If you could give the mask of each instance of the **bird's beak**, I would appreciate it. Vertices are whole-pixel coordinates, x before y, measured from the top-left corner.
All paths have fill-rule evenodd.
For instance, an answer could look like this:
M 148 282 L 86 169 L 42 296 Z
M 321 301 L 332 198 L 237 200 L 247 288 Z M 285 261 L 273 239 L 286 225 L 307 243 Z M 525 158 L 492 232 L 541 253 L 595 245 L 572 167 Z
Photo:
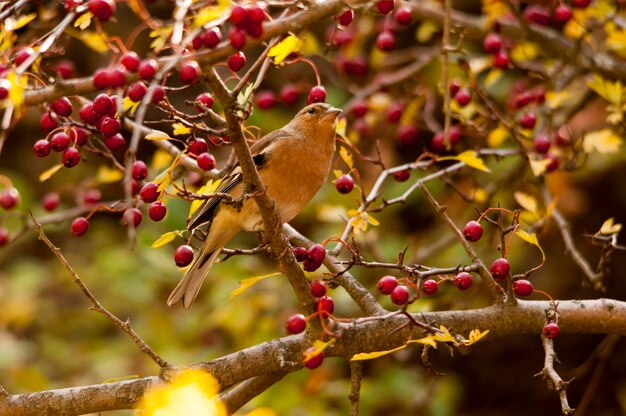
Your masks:
M 327 118 L 332 120 L 333 122 L 337 117 L 342 111 L 343 110 L 333 107 L 329 107 L 331 108 L 327 109 L 324 115 L 325 120 Z

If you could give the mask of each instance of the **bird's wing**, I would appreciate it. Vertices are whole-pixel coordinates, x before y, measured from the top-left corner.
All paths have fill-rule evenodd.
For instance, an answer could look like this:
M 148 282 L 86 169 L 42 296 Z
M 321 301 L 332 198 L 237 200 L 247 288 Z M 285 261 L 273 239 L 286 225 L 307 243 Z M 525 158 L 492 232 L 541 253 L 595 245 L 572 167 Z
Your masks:
M 271 153 L 271 149 L 270 145 L 274 142 L 291 136 L 281 128 L 266 135 L 250 146 L 250 148 L 256 168 L 259 170 L 266 166 L 269 154 Z M 188 224 L 188 229 L 192 230 L 202 225 L 211 222 L 222 199 L 219 197 L 214 197 L 206 200 L 196 217 Z M 215 191 L 215 193 L 229 193 L 239 184 L 243 182 L 243 175 L 238 162 L 229 173 L 224 177 Z

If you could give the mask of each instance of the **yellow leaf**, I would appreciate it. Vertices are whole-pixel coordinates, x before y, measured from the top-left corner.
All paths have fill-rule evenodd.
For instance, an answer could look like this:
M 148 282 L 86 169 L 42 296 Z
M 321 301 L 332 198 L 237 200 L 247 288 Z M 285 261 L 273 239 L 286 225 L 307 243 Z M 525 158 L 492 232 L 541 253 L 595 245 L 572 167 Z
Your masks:
M 171 180 L 170 177 L 169 173 L 169 169 L 166 169 L 157 176 L 154 178 L 153 182 L 158 185 L 157 191 L 160 193 L 164 191 L 169 185 Z
M 173 160 L 173 156 L 167 152 L 161 149 L 157 149 L 154 154 L 152 158 L 151 165 L 151 169 L 154 171 L 160 171 L 160 170 L 170 166 Z
M 528 232 L 521 230 L 519 230 L 515 232 L 515 234 L 522 239 L 527 242 L 538 247 L 541 252 L 543 258 L 545 261 L 545 254 L 542 248 L 538 242 L 538 241 L 537 237 L 535 233 L 529 234 Z
M 368 353 L 359 353 L 352 356 L 351 361 L 358 361 L 374 359 L 399 351 L 407 347 L 407 345 L 402 345 L 402 346 L 389 350 L 384 351 L 380 351 Z
M 415 35 L 418 42 L 423 44 L 429 42 L 432 38 L 435 33 L 440 29 L 439 25 L 435 22 L 431 20 L 424 20 L 418 27 Z
M 181 415 L 224 416 L 228 414 L 225 404 L 221 400 L 219 394 L 220 385 L 217 379 L 204 370 L 193 369 L 182 372 L 176 375 L 170 383 L 154 383 L 147 391 L 139 402 L 137 407 L 140 414 L 146 416 Z
M 103 54 L 109 52 L 109 47 L 106 42 L 101 33 L 89 31 L 78 31 L 72 28 L 67 27 L 66 31 L 69 35 L 83 42 L 87 46 L 93 50 L 99 53 Z
M 504 125 L 500 124 L 498 127 L 490 132 L 487 138 L 487 142 L 489 147 L 497 147 L 503 143 L 510 135 L 508 130 Z
M 419 111 L 425 103 L 425 99 L 423 96 L 419 96 L 409 102 L 405 108 L 400 119 L 399 124 L 402 125 L 409 125 L 414 124 L 417 118 Z
M 19 108 L 23 102 L 24 93 L 27 82 L 27 77 L 23 75 L 17 75 L 14 71 L 10 71 L 6 77 L 10 84 L 9 95 L 9 99 L 12 104 L 15 108 Z
M 332 338 L 328 340 L 330 341 L 325 342 L 319 339 L 315 340 L 313 344 L 313 349 L 310 351 L 304 351 L 304 362 L 310 361 L 310 359 L 324 351 L 327 347 L 335 343 L 336 338 Z
M 344 173 L 340 170 L 333 170 L 333 175 L 334 173 L 335 178 L 338 178 Z
M 544 173 L 546 172 L 547 167 L 552 161 L 549 159 L 544 159 L 536 160 L 530 159 L 529 162 L 534 175 L 536 176 L 540 176 Z
M 524 193 L 520 191 L 514 192 L 514 198 L 518 203 L 521 207 L 527 210 L 536 215 L 537 215 L 538 205 L 537 200 L 532 196 L 528 194 Z
M 351 171 L 353 168 L 353 159 L 352 155 L 348 152 L 346 148 L 342 146 L 341 148 L 340 146 L 340 155 L 342 159 L 350 169 Z
M 490 173 L 491 172 L 482 160 L 477 156 L 476 152 L 472 150 L 468 150 L 463 152 L 456 156 L 450 156 L 440 157 L 437 159 L 438 161 L 449 160 L 456 160 L 460 161 L 464 163 L 468 166 L 482 171 Z
M 276 412 L 272 409 L 267 407 L 259 407 L 254 409 L 245 415 L 246 416 L 277 416 Z
M 482 0 L 482 9 L 487 18 L 485 23 L 485 27 L 491 27 L 492 22 L 500 19 L 506 15 L 510 14 L 511 11 L 507 3 L 501 0 Z
M 435 340 L 432 335 L 415 340 L 411 340 L 406 343 L 408 344 L 417 343 L 433 347 L 433 348 L 437 348 L 437 345 Z
M 129 97 L 124 97 L 123 100 L 123 111 L 128 113 L 132 116 L 135 112 L 140 103 L 140 101 L 134 102 L 136 101 L 132 101 Z
M 615 234 L 620 232 L 622 228 L 622 224 L 618 223 L 614 224 L 614 218 L 612 217 L 608 219 L 602 224 L 601 230 L 600 228 L 599 232 L 595 235 L 601 234 L 606 235 L 610 235 Z
M 165 245 L 172 241 L 178 236 L 182 237 L 184 233 L 180 230 L 174 230 L 176 231 L 167 232 L 161 235 L 151 246 L 153 248 L 158 248 Z
M 363 232 L 367 231 L 368 224 L 375 226 L 379 225 L 379 222 L 367 213 L 359 210 L 352 209 L 347 213 L 350 218 L 348 223 L 352 226 L 354 235 L 358 235 L 361 231 Z
M 5 19 L 4 24 L 4 31 L 11 32 L 19 29 L 23 27 L 33 20 L 37 17 L 37 13 L 29 13 L 31 14 L 19 16 L 15 19 L 11 17 Z
M 576 19 L 572 19 L 567 22 L 563 29 L 563 33 L 567 36 L 574 39 L 580 39 L 586 32 L 585 26 L 580 23 Z
M 484 83 L 486 88 L 491 88 L 503 77 L 504 73 L 505 72 L 501 69 L 497 68 L 492 68 L 489 72 L 485 78 Z
M 63 167 L 63 164 L 57 164 L 50 168 L 45 171 L 39 175 L 39 182 L 43 182 L 47 180 L 52 176 L 60 169 Z
M 620 137 L 615 134 L 612 130 L 607 128 L 602 130 L 596 131 L 586 134 L 583 140 L 583 148 L 586 153 L 590 153 L 594 149 L 603 154 L 608 153 L 615 153 L 619 150 L 622 140 Z
M 477 75 L 488 69 L 492 68 L 493 61 L 490 56 L 481 56 L 479 57 L 474 57 L 469 60 L 469 64 L 471 72 L 475 75 Z
M 302 39 L 303 44 L 300 48 L 300 52 L 305 55 L 314 55 L 319 54 L 322 48 L 315 35 L 309 31 L 306 31 L 299 34 Z
M 471 345 L 477 342 L 488 334 L 491 331 L 487 330 L 482 332 L 478 329 L 474 329 L 470 332 L 469 337 L 469 339 L 465 340 L 462 341 L 463 344 L 467 346 Z
M 185 126 L 181 123 L 175 123 L 171 126 L 174 128 L 173 133 L 175 136 L 179 135 L 183 135 L 190 134 L 191 130 L 187 127 Z
M 302 46 L 303 42 L 297 37 L 293 35 L 290 35 L 284 39 L 276 45 L 269 50 L 268 57 L 274 57 L 274 63 L 278 64 L 285 60 L 290 54 L 294 52 L 298 52 Z
M 160 28 L 156 29 L 150 32 L 149 36 L 155 39 L 151 42 L 150 47 L 156 51 L 160 51 L 164 46 L 169 38 L 174 28 L 170 25 L 171 26 L 167 26 Z
M 593 80 L 588 81 L 587 85 L 595 92 L 610 103 L 615 106 L 619 106 L 622 101 L 622 97 L 626 91 L 620 80 L 614 82 L 607 80 L 596 74 L 595 73 Z
M 622 57 L 626 59 L 626 30 L 616 30 L 610 33 L 609 33 L 606 39 L 605 44 L 608 48 L 612 50 Z
M 152 130 L 152 132 L 148 133 L 145 138 L 147 140 L 151 141 L 166 140 L 170 140 L 171 138 L 167 133 L 157 130 Z
M 551 109 L 557 109 L 563 106 L 563 104 L 571 104 L 571 93 L 567 90 L 563 90 L 559 91 L 549 91 L 545 93 L 546 102 L 547 106 Z
M 87 28 L 90 25 L 93 14 L 90 12 L 85 12 L 77 18 L 74 22 L 74 27 L 77 27 L 83 30 Z
M 230 300 L 237 296 L 243 292 L 247 289 L 255 284 L 259 281 L 271 277 L 276 276 L 282 274 L 279 272 L 248 278 L 245 279 L 239 282 L 240 286 L 236 289 L 231 292 L 229 299 Z
M 449 342 L 455 344 L 453 345 L 458 345 L 457 341 L 456 341 L 452 335 L 446 327 L 442 325 L 440 325 L 440 333 L 435 334 L 431 336 L 434 341 L 445 343 Z
M 118 181 L 122 179 L 124 175 L 121 171 L 115 168 L 109 167 L 105 165 L 100 165 L 98 169 L 96 178 L 97 178 L 98 183 L 104 184 L 105 183 L 113 183 Z
M 229 2 L 224 0 L 219 0 L 216 6 L 210 5 L 200 10 L 196 15 L 193 21 L 193 27 L 196 28 L 203 26 L 211 21 L 215 20 L 223 16 L 225 9 L 229 6 Z
M 216 189 L 221 181 L 222 180 L 209 180 L 207 183 L 196 191 L 196 194 L 203 195 L 208 195 L 215 192 Z M 190 211 L 188 217 L 191 218 L 194 213 L 204 204 L 205 200 L 201 199 L 197 199 L 192 202 L 190 207 Z
M 347 120 L 346 118 L 342 118 L 337 122 L 336 129 L 336 134 L 341 137 L 344 138 L 346 137 L 346 132 Z
M 511 59 L 515 62 L 520 62 L 531 61 L 535 59 L 539 54 L 540 49 L 536 43 L 532 42 L 520 42 L 513 48 L 510 54 Z

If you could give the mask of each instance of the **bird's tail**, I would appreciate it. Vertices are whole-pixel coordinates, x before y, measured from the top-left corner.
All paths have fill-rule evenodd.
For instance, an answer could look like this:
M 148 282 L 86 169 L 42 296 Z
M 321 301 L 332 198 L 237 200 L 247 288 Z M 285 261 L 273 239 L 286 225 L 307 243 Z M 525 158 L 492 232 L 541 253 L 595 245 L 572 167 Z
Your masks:
M 211 253 L 202 254 L 195 260 L 190 268 L 185 274 L 179 283 L 170 295 L 167 301 L 168 307 L 182 301 L 185 309 L 189 309 L 197 296 L 202 285 L 210 269 L 217 259 L 223 248 L 219 247 Z

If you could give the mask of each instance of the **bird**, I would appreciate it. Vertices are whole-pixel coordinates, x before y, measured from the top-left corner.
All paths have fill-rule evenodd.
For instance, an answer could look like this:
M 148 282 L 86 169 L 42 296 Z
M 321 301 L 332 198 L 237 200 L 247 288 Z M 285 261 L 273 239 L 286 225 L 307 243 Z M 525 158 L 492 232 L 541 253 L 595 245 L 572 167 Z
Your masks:
M 269 197 L 273 200 L 281 222 L 288 222 L 296 216 L 315 195 L 327 179 L 335 151 L 336 125 L 335 121 L 342 110 L 325 103 L 313 103 L 300 110 L 290 122 L 283 127 L 265 135 L 250 146 L 250 150 L 261 181 Z M 254 198 L 246 198 L 241 206 L 237 207 L 222 198 L 213 197 L 206 200 L 196 216 L 188 225 L 189 231 L 208 225 L 206 237 L 198 254 L 187 271 L 169 297 L 167 301 L 168 306 L 172 306 L 182 301 L 184 309 L 189 309 L 197 296 L 202 284 L 221 251 L 229 241 L 242 231 L 262 231 L 263 224 L 260 212 Z M 238 163 L 222 180 L 214 193 L 228 194 L 235 198 L 241 197 L 245 191 L 241 168 Z

